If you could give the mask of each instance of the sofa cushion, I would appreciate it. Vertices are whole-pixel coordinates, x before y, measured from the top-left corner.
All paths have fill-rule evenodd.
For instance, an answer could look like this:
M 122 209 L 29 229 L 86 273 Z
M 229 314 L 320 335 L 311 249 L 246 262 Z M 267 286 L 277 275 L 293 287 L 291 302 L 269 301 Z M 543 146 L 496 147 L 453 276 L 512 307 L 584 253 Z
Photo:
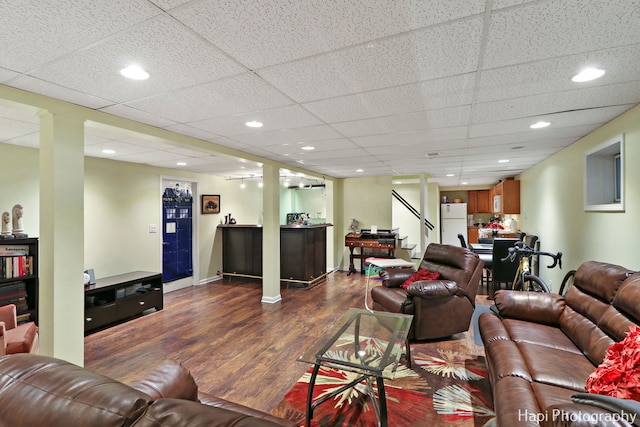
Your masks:
M 144 413 L 132 426 L 139 427 L 208 427 L 212 425 L 214 420 L 216 426 L 242 427 L 272 427 L 282 425 L 266 419 L 256 418 L 245 414 L 232 411 L 227 409 L 210 406 L 191 401 L 178 399 L 159 399 L 151 404 Z
M 510 339 L 518 343 L 527 343 L 539 345 L 571 352 L 582 355 L 580 350 L 559 328 L 547 325 L 540 324 L 514 319 L 504 319 L 502 323 Z
M 428 280 L 437 280 L 440 276 L 440 272 L 433 272 L 428 270 L 424 270 L 420 269 L 412 274 L 409 278 L 402 283 L 400 287 L 406 289 L 413 283 L 417 281 Z
M 531 377 L 533 381 L 552 385 L 578 391 L 583 391 L 586 380 L 596 367 L 584 357 L 584 355 L 544 346 L 527 343 L 518 343 L 518 348 L 524 359 Z
M 637 322 L 640 320 L 640 304 L 637 303 L 640 301 L 640 273 L 636 273 L 628 279 L 616 294 L 613 300 L 613 306 L 619 309 Z
M 601 363 L 606 353 L 607 349 L 614 341 L 606 334 L 594 323 L 589 319 L 577 312 L 570 307 L 566 307 L 561 318 L 560 326 L 563 332 L 576 344 L 594 365 Z
M 618 289 L 627 278 L 632 271 L 620 266 L 596 261 L 587 261 L 580 265 L 575 274 L 573 287 L 577 287 L 586 293 L 599 299 L 607 303 L 611 303 Z

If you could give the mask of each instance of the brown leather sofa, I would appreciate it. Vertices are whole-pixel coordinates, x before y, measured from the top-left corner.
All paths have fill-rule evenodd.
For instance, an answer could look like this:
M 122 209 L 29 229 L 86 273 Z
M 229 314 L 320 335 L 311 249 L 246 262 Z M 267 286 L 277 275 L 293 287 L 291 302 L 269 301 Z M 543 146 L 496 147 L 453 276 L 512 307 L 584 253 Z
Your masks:
M 616 265 L 590 261 L 581 265 L 575 273 L 573 286 L 569 288 L 564 297 L 556 294 L 498 290 L 495 295 L 495 305 L 500 314 L 484 313 L 479 317 L 479 329 L 484 345 L 494 401 L 497 426 L 571 425 L 576 426 L 599 425 L 631 425 L 624 419 L 611 417 L 612 413 L 597 406 L 597 395 L 585 394 L 585 384 L 588 377 L 602 361 L 610 345 L 623 339 L 630 326 L 640 324 L 640 274 Z
M 40 426 L 59 427 L 134 426 L 138 427 L 189 426 L 232 426 L 236 427 L 281 426 L 294 427 L 296 424 L 198 391 L 195 381 L 187 370 L 175 362 L 167 361 L 151 370 L 144 378 L 129 385 L 124 384 L 58 359 L 32 354 L 15 354 L 0 357 L 0 426 Z
M 391 268 L 381 272 L 382 286 L 372 288 L 371 293 L 373 310 L 407 314 L 414 316 L 408 339 L 422 340 L 446 337 L 468 330 L 475 305 L 475 298 L 483 269 L 483 263 L 476 254 L 466 248 L 455 246 L 432 243 L 427 248 L 418 269 L 441 273 L 438 280 L 427 280 L 414 282 L 406 290 L 399 286 L 415 272 L 411 269 L 401 268 Z

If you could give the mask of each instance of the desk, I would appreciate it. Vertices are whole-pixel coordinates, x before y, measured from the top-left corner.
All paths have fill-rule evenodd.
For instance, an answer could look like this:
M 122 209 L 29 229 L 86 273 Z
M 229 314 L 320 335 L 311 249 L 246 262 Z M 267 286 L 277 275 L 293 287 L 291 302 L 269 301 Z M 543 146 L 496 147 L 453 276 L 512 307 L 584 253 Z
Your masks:
M 361 265 L 361 272 L 365 273 L 364 264 L 364 260 L 372 256 L 393 258 L 396 245 L 396 233 L 392 230 L 379 230 L 375 233 L 364 230 L 360 233 L 350 233 L 345 236 L 345 246 L 349 248 L 349 270 L 347 275 L 356 272 L 354 264 L 354 259 L 360 259 Z M 354 248 L 359 248 L 359 253 L 354 253 Z
M 410 349 L 407 337 L 413 316 L 409 315 L 383 312 L 372 313 L 365 310 L 350 308 L 301 355 L 297 360 L 315 365 L 310 378 L 307 399 L 306 426 L 310 426 L 314 410 L 319 405 L 335 397 L 365 381 L 365 386 L 378 421 L 378 425 L 387 427 L 386 395 L 384 389 L 384 378 L 393 379 L 405 347 L 408 367 L 411 367 Z M 332 392 L 313 401 L 313 391 L 318 374 L 321 367 L 357 373 L 357 378 Z M 371 383 L 374 376 L 378 392 L 377 400 Z
M 368 270 L 372 267 L 387 268 L 413 268 L 414 264 L 403 259 L 399 259 L 373 258 L 367 258 L 364 262 L 369 264 Z M 370 271 L 366 272 L 367 280 L 366 278 L 365 299 L 365 309 L 372 313 L 372 310 L 368 306 L 368 293 L 370 282 L 370 278 L 371 276 Z

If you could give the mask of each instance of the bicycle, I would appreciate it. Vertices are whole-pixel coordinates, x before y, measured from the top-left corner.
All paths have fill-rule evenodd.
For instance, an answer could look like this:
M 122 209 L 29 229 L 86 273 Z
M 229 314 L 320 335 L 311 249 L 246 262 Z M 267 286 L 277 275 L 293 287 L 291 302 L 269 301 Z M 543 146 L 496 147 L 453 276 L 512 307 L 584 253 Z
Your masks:
M 557 265 L 562 269 L 562 251 L 555 254 L 549 252 L 539 251 L 525 245 L 521 240 L 512 247 L 508 249 L 509 253 L 505 258 L 501 259 L 502 262 L 510 261 L 511 263 L 518 257 L 519 265 L 514 278 L 511 289 L 516 290 L 520 290 L 540 292 L 550 292 L 548 285 L 539 277 L 531 273 L 530 266 L 530 260 L 532 256 L 547 256 L 553 258 L 553 264 L 547 267 L 552 269 Z

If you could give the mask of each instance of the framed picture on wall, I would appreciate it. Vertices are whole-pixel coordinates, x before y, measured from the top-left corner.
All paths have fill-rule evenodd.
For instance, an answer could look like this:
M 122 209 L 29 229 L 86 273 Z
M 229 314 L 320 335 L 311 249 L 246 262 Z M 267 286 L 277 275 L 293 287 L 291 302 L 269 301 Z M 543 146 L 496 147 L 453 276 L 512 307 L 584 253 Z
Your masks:
M 216 214 L 220 213 L 220 195 L 201 195 L 201 214 Z

